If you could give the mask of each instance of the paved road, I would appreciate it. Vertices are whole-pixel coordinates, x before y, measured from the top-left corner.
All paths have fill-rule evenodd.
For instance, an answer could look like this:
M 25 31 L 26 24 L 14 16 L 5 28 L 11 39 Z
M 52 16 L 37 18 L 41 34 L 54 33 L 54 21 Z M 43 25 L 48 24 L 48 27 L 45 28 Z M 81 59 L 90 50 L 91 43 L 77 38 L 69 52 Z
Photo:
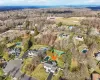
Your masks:
M 53 75 L 52 71 L 51 73 L 50 71 L 49 75 L 46 80 L 51 80 Z
M 7 63 L 7 67 L 6 65 L 5 69 L 3 69 L 5 73 L 7 73 L 13 77 L 14 78 L 16 78 L 22 80 L 37 80 L 35 79 L 30 77 L 20 72 L 20 67 L 21 69 L 22 63 L 24 61 L 17 59 L 19 60 L 12 60 L 8 62 Z
M 23 59 L 27 58 L 28 54 L 28 51 L 26 51 L 21 58 Z

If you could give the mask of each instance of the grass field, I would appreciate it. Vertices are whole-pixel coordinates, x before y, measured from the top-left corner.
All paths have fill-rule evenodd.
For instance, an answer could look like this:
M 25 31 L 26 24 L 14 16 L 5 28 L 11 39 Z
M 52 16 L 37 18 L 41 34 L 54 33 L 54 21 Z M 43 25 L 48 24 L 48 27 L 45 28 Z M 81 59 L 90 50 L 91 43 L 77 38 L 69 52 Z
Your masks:
M 38 49 L 42 47 L 48 47 L 45 45 L 34 45 L 29 49 Z
M 32 73 L 32 77 L 36 78 L 38 80 L 45 80 L 47 78 L 49 74 L 47 73 L 46 72 L 44 68 L 43 69 L 43 64 L 39 64 L 41 65 L 38 65 L 34 71 Z
M 69 18 L 57 18 L 56 21 L 57 25 L 60 21 L 61 22 L 66 25 L 80 25 L 80 21 L 86 17 L 71 17 Z

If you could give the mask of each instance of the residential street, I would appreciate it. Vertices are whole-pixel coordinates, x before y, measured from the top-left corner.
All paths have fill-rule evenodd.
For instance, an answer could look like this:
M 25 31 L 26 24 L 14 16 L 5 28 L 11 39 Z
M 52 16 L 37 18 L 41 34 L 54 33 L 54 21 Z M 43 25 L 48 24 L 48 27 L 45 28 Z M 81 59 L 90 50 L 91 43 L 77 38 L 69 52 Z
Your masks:
M 8 62 L 7 61 L 7 65 L 5 69 L 3 69 L 6 74 L 7 72 L 7 74 L 12 76 L 14 79 L 14 80 L 18 79 L 23 80 L 37 80 L 26 75 L 21 73 L 20 71 L 22 64 L 23 61 L 18 59 L 19 60 L 12 60 Z

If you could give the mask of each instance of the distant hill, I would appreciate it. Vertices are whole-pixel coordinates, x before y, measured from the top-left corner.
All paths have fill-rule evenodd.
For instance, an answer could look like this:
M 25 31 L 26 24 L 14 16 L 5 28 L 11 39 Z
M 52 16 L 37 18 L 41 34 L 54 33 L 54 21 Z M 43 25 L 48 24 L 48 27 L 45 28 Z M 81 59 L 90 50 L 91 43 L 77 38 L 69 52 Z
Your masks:
M 32 6 L 28 7 L 30 6 L 0 6 L 0 11 L 4 11 L 15 10 L 23 9 L 30 8 L 36 8 L 38 7 Z
M 100 6 L 90 5 L 66 5 L 68 6 L 64 5 L 60 5 L 62 6 L 0 6 L 0 11 L 5 11 L 14 10 L 27 9 L 32 9 L 45 8 L 88 8 L 94 10 L 100 10 Z
M 95 6 L 97 7 L 86 7 L 93 10 L 100 10 L 100 6 Z
M 14 10 L 27 9 L 29 8 L 30 9 L 44 8 L 49 8 L 53 6 L 0 6 L 0 11 L 5 11 Z

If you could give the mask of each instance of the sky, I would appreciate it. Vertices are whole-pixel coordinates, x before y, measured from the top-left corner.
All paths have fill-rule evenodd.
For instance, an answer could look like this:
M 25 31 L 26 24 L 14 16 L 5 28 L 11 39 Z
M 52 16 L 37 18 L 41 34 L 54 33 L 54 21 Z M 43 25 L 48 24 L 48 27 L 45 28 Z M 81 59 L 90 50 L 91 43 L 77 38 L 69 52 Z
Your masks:
M 23 5 L 22 6 L 28 5 L 29 7 L 29 5 L 31 6 L 34 5 L 32 6 L 37 5 L 44 5 L 45 6 L 50 5 L 54 5 L 52 6 L 57 5 L 99 5 L 100 4 L 100 0 L 0 0 L 0 6 L 15 6 L 19 5 L 19 6 Z

